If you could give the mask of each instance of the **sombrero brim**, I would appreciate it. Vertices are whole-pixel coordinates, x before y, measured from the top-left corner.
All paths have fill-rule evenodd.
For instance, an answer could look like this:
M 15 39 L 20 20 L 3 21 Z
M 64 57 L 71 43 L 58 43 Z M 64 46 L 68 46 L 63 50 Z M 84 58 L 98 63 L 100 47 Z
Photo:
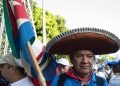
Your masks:
M 51 40 L 47 45 L 45 50 L 47 53 L 58 54 L 70 54 L 75 51 L 80 50 L 89 50 L 94 51 L 92 52 L 96 55 L 105 54 L 113 53 L 119 50 L 120 45 L 118 44 L 120 44 L 120 40 L 113 34 L 104 30 L 102 30 L 94 28 L 78 28 L 76 29 L 70 30 L 66 32 L 62 33 Z

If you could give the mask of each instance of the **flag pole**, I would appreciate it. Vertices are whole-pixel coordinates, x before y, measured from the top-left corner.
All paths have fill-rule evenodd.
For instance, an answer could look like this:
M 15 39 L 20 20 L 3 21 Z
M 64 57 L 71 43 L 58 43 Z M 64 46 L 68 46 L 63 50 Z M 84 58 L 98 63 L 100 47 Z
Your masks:
M 42 18 L 43 30 L 43 44 L 46 45 L 46 24 L 45 11 L 45 0 L 42 0 Z
M 38 76 L 40 82 L 40 86 L 46 86 L 46 82 L 41 70 L 39 66 L 35 57 L 35 55 L 32 49 L 30 42 L 27 42 L 27 47 L 31 57 L 33 63 Z

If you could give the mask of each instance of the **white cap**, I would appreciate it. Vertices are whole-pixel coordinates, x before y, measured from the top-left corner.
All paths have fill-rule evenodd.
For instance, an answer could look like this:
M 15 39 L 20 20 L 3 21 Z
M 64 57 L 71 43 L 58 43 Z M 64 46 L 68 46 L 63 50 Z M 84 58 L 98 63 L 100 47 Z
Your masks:
M 70 64 L 68 60 L 64 58 L 62 58 L 58 60 L 57 63 L 60 64 L 68 66 L 70 66 Z
M 31 69 L 29 68 L 31 68 L 27 62 L 26 62 L 22 56 L 20 56 L 20 59 L 16 59 L 16 58 L 11 52 L 9 53 L 4 56 L 0 58 L 0 65 L 3 64 L 8 64 L 16 67 L 20 67 L 24 68 L 28 75 L 31 75 Z
M 0 58 L 0 64 L 7 64 L 18 67 L 20 65 L 16 62 L 15 57 L 12 53 L 9 53 L 4 56 Z

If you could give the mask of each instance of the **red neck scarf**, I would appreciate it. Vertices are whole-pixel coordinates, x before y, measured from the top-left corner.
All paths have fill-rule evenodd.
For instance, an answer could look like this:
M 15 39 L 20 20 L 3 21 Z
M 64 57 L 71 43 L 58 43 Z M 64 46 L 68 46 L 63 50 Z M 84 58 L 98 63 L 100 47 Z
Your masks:
M 70 69 L 66 74 L 71 77 L 82 82 L 82 83 L 86 83 L 87 82 L 91 79 L 92 75 L 92 71 L 89 73 L 87 77 L 83 78 L 80 77 L 76 74 L 78 73 L 74 73 L 76 72 L 72 69 Z

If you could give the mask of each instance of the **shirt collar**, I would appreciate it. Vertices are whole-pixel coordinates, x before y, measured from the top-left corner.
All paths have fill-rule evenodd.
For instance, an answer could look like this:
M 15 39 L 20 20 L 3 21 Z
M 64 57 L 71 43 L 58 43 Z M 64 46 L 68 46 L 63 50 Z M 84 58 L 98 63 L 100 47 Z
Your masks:
M 22 79 L 13 83 L 10 83 L 10 86 L 20 86 L 18 85 L 22 86 L 25 82 L 30 82 L 30 81 L 29 77 L 26 77 Z
M 94 82 L 96 82 L 96 74 L 94 73 L 92 73 L 92 77 L 91 81 Z
M 66 74 L 67 75 L 70 77 L 71 77 L 77 80 L 81 81 L 81 80 L 73 70 L 74 69 L 70 69 Z M 88 76 L 89 80 L 90 80 L 92 76 L 92 80 L 95 81 L 96 79 L 95 78 L 95 74 L 91 73 L 89 77 Z

